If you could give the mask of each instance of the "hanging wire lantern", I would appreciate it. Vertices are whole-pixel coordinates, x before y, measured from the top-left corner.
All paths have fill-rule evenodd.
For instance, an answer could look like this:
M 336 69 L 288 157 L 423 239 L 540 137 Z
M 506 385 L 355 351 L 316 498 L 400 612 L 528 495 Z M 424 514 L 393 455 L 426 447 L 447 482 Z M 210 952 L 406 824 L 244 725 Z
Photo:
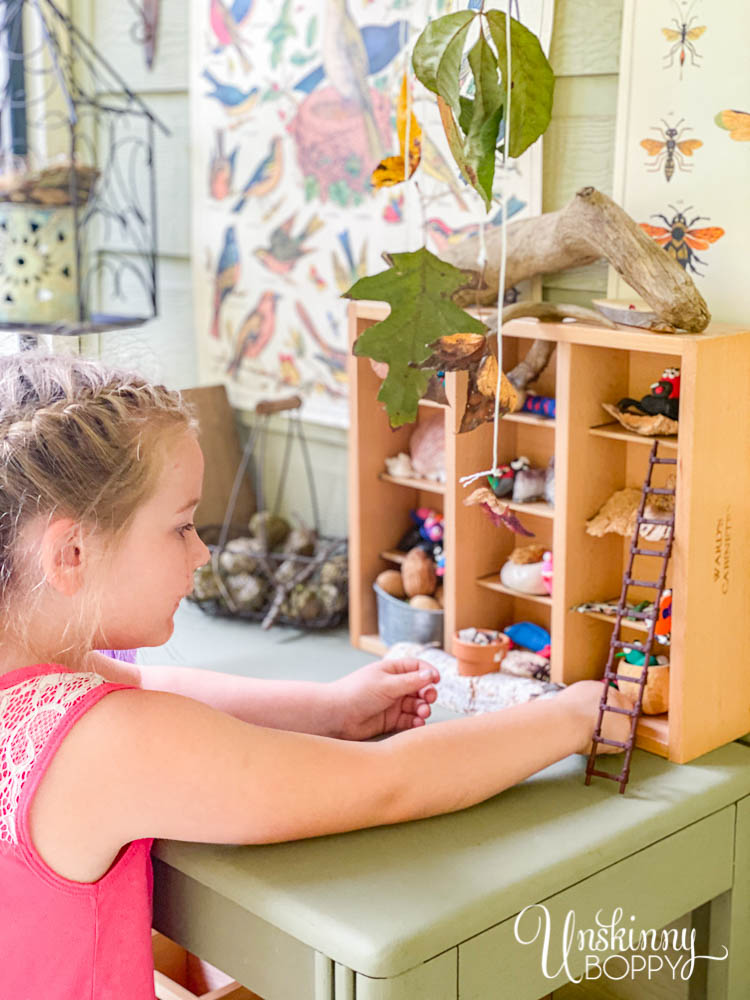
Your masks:
M 52 0 L 1 0 L 0 17 L 0 330 L 13 330 L 33 341 L 36 334 L 76 335 L 137 327 L 157 315 L 155 156 L 154 151 L 155 128 L 170 133 Z

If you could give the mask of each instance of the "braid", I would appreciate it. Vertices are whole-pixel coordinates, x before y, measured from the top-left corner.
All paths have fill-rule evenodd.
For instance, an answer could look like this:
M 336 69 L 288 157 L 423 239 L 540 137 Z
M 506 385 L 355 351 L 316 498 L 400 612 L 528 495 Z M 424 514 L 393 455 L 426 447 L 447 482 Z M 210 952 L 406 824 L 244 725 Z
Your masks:
M 27 601 L 15 600 L 20 594 L 19 534 L 32 516 L 63 514 L 92 529 L 108 531 L 114 544 L 126 530 L 136 512 L 155 487 L 159 465 L 157 460 L 164 430 L 197 431 L 195 412 L 177 391 L 147 382 L 140 374 L 71 355 L 52 355 L 31 351 L 0 358 L 0 611 L 7 622 L 22 618 Z M 10 614 L 11 595 L 17 608 Z

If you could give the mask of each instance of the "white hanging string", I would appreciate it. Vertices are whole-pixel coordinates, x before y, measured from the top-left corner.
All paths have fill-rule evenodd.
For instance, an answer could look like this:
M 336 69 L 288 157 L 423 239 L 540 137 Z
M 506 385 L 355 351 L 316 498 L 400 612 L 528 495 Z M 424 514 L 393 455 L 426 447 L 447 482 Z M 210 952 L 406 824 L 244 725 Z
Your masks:
M 496 476 L 499 472 L 498 463 L 499 411 L 502 386 L 503 357 L 502 346 L 502 315 L 503 311 L 506 273 L 507 241 L 506 225 L 507 219 L 506 181 L 508 174 L 506 166 L 510 141 L 511 64 L 510 8 L 512 0 L 508 0 L 505 22 L 506 28 L 506 46 L 507 68 L 504 146 L 501 176 L 501 255 L 498 284 L 497 328 L 497 377 L 493 426 L 492 469 L 461 477 L 458 481 L 465 487 L 475 481 L 488 475 Z M 480 255 L 486 255 L 484 243 L 484 228 L 483 223 L 480 227 Z

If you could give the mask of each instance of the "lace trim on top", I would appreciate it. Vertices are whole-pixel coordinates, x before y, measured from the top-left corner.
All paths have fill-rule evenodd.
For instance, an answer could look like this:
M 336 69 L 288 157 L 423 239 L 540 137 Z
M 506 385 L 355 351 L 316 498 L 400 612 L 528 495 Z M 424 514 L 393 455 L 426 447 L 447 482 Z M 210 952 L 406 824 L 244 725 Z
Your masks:
M 0 844 L 17 844 L 16 814 L 24 783 L 34 764 L 56 727 L 67 713 L 91 691 L 107 681 L 103 676 L 90 673 L 53 673 L 34 677 L 0 691 Z

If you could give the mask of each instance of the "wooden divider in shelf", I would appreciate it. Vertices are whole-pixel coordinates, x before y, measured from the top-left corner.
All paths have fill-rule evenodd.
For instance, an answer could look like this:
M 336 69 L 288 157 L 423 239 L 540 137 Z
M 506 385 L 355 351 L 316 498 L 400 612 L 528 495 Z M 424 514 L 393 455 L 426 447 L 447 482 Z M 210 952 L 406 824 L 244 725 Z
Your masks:
M 715 324 L 702 334 L 662 334 L 623 326 L 615 330 L 584 323 L 542 323 L 520 318 L 503 326 L 503 354 L 506 371 L 524 357 L 533 340 L 554 341 L 557 349 L 534 390 L 557 399 L 554 421 L 532 414 L 507 414 L 500 425 L 500 463 L 526 453 L 537 466 L 555 453 L 555 503 L 508 504 L 543 543 L 553 549 L 555 565 L 554 590 L 550 597 L 523 595 L 502 586 L 497 574 L 515 545 L 527 543 L 492 523 L 477 506 L 467 507 L 460 478 L 489 467 L 493 426 L 488 422 L 468 433 L 458 433 L 469 390 L 466 372 L 445 373 L 446 405 L 422 400 L 419 406 L 443 411 L 446 431 L 446 483 L 382 477 L 385 457 L 407 449 L 412 427 L 391 429 L 377 396 L 381 384 L 367 360 L 350 354 L 350 631 L 353 644 L 382 656 L 372 584 L 379 571 L 401 559 L 392 546 L 409 524 L 409 509 L 421 503 L 440 505 L 444 516 L 444 639 L 447 649 L 453 630 L 469 626 L 500 627 L 527 617 L 548 627 L 552 636 L 551 680 L 567 684 L 603 674 L 614 619 L 570 609 L 601 594 L 620 594 L 628 544 L 616 534 L 595 538 L 586 533 L 586 523 L 616 490 L 641 484 L 652 438 L 633 434 L 617 423 L 603 424 L 600 402 L 640 397 L 665 367 L 678 366 L 682 371 L 679 438 L 659 437 L 662 449 L 679 463 L 669 469 L 677 478 L 675 537 L 671 569 L 674 608 L 670 647 L 670 699 L 668 715 L 640 719 L 636 744 L 678 762 L 688 761 L 750 731 L 750 674 L 739 669 L 746 656 L 746 632 L 739 624 L 750 620 L 750 574 L 743 572 L 750 541 L 750 461 L 750 395 L 746 390 L 750 359 L 750 329 Z M 389 315 L 388 305 L 358 302 L 350 305 L 350 344 L 369 326 Z M 625 634 L 642 634 L 642 626 L 624 621 Z
M 512 510 L 534 516 L 548 518 L 554 518 L 555 511 L 552 505 L 544 501 L 536 501 L 519 503 L 502 499 L 500 502 L 506 505 Z

